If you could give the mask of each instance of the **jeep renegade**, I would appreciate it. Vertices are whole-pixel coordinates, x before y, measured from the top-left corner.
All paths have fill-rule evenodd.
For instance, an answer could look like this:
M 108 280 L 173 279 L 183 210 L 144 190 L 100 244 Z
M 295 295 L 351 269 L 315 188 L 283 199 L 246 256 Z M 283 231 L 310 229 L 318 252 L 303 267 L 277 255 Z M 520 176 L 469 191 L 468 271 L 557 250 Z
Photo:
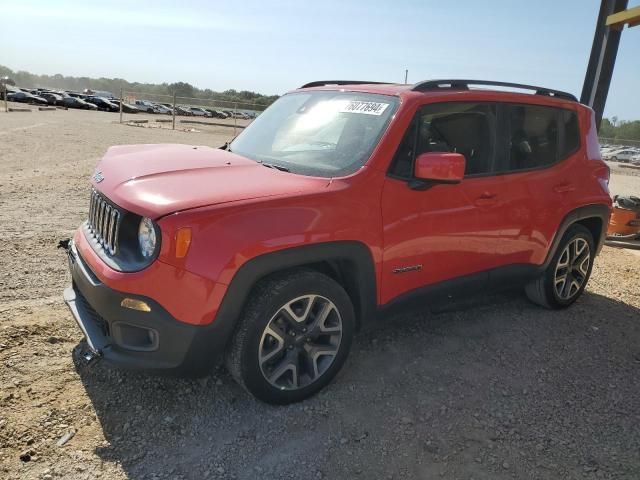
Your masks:
M 68 248 L 72 284 L 63 295 L 87 341 L 87 358 L 99 357 L 118 366 L 203 375 L 220 359 L 239 383 L 262 401 L 281 404 L 302 400 L 326 386 L 344 364 L 356 329 L 386 307 L 412 297 L 521 284 L 532 301 L 551 309 L 567 308 L 582 294 L 603 241 L 610 213 L 609 170 L 601 159 L 593 112 L 568 93 L 537 87 L 488 81 L 444 80 L 405 85 L 347 81 L 314 82 L 281 97 L 232 141 L 219 149 L 181 145 L 112 146 L 97 166 L 92 179 L 88 217 L 75 234 Z

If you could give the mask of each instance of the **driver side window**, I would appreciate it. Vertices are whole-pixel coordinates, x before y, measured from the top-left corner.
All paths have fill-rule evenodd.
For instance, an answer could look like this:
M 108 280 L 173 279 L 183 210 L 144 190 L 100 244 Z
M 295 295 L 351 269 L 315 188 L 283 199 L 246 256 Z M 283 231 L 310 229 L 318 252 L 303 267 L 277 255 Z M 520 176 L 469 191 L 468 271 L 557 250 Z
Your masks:
M 415 157 L 423 153 L 430 152 L 443 152 L 460 153 L 464 155 L 466 161 L 465 176 L 491 173 L 496 144 L 496 124 L 497 120 L 496 105 L 488 103 L 453 102 L 428 105 L 421 109 L 412 122 L 396 153 L 389 173 L 396 178 L 412 179 Z

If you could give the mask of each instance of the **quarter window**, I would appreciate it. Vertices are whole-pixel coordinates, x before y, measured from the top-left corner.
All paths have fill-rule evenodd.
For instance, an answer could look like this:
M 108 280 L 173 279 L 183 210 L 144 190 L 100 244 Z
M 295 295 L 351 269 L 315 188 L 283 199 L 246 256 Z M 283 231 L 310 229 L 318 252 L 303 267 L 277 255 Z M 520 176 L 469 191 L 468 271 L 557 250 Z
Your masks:
M 561 160 L 572 154 L 580 148 L 580 135 L 577 115 L 574 111 L 568 110 L 559 110 L 560 113 L 561 123 L 564 129 L 563 139 L 560 157 Z

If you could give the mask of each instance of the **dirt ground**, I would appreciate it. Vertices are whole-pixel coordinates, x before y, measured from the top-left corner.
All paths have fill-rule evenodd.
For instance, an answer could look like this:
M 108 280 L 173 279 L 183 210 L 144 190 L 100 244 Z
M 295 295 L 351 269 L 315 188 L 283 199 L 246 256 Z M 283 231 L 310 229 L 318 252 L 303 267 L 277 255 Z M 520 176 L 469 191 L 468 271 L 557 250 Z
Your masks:
M 519 291 L 475 297 L 454 304 L 409 310 L 373 322 L 357 337 L 350 358 L 338 378 L 321 394 L 296 406 L 272 407 L 259 403 L 242 391 L 222 369 L 201 380 L 163 378 L 113 370 L 100 363 L 88 369 L 73 360 L 82 335 L 62 302 L 62 290 L 69 283 L 65 254 L 55 246 L 69 236 L 87 215 L 88 176 L 107 147 L 114 144 L 171 142 L 218 146 L 234 134 L 231 128 L 190 125 L 197 133 L 118 125 L 117 114 L 75 111 L 0 114 L 0 478 L 17 479 L 202 479 L 360 478 L 369 479 L 636 479 L 640 478 L 640 255 L 604 247 L 585 295 L 568 311 L 550 312 L 530 304 Z M 640 191 L 640 177 L 615 167 L 611 189 Z

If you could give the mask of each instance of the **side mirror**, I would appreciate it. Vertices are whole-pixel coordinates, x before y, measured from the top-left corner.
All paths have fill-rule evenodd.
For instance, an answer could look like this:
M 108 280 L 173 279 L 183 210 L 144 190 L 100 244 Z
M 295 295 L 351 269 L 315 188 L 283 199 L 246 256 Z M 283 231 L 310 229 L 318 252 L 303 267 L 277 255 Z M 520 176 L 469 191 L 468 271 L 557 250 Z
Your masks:
M 466 159 L 462 154 L 456 153 L 452 153 L 430 152 L 419 155 L 416 160 L 414 174 L 415 178 L 423 184 L 439 183 L 450 184 L 460 183 L 464 176 Z

